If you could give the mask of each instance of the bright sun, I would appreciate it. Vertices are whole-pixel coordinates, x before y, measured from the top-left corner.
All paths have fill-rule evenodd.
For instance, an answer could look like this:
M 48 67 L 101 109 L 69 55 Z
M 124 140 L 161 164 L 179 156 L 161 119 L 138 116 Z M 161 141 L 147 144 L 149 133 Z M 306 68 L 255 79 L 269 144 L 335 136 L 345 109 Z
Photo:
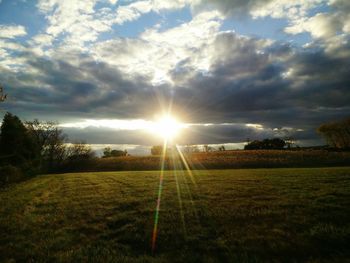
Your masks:
M 171 116 L 167 115 L 163 115 L 158 121 L 154 122 L 154 124 L 152 128 L 152 132 L 157 135 L 161 137 L 165 140 L 171 140 L 175 138 L 183 127 L 183 125 L 176 120 L 176 119 Z

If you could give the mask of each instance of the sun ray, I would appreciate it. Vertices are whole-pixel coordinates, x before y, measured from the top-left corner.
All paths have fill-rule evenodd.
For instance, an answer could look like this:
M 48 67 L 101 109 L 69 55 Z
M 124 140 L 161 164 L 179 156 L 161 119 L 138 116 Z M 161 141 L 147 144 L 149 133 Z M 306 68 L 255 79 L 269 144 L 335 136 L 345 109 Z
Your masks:
M 177 144 L 176 147 L 176 148 L 182 161 L 182 162 L 184 165 L 190 177 L 193 184 L 196 185 L 196 183 L 193 176 L 192 172 L 183 154 L 181 151 L 181 150 Z
M 193 212 L 196 219 L 198 222 L 198 214 L 195 203 L 193 197 L 192 193 L 187 180 L 187 177 L 184 173 L 183 176 L 185 183 L 185 188 L 189 197 Z M 193 185 L 197 190 L 197 185 L 194 179 L 193 174 L 187 162 L 185 157 L 178 146 L 176 146 L 176 148 L 182 161 L 183 166 L 184 165 Z
M 168 140 L 166 141 L 171 142 L 173 140 L 179 135 L 181 131 L 185 126 L 185 124 L 179 122 L 172 116 L 168 113 L 163 115 L 154 122 L 153 123 L 153 124 L 148 127 L 148 131 L 153 134 L 159 137 L 163 138 L 163 140 Z
M 180 185 L 179 184 L 178 175 L 178 171 L 180 171 L 181 165 L 175 157 L 175 154 L 172 150 L 172 158 L 174 170 L 173 170 L 176 186 L 177 193 L 180 211 L 180 214 L 183 227 L 184 235 L 186 239 L 187 237 L 187 233 L 184 215 L 182 198 Z
M 165 162 L 167 146 L 167 140 L 164 140 L 162 157 L 161 162 L 161 166 L 159 184 L 157 198 L 157 203 L 155 212 L 154 223 L 153 231 L 152 236 L 152 253 L 156 252 L 155 251 L 157 238 L 158 230 L 159 215 L 160 211 L 160 206 L 162 193 L 164 176 Z

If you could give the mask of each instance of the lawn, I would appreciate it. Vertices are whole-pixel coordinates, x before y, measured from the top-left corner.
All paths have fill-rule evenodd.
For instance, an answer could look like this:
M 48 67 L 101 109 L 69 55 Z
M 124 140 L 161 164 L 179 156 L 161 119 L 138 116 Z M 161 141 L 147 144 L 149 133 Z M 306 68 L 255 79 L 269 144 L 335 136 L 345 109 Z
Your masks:
M 344 262 L 350 258 L 350 167 L 330 168 L 263 169 L 192 171 L 192 176 L 183 171 L 168 171 L 164 172 L 156 245 L 155 252 L 151 248 L 159 181 L 159 171 L 110 172 L 45 175 L 0 190 L 0 262 L 7 262 L 149 262 L 333 262 Z

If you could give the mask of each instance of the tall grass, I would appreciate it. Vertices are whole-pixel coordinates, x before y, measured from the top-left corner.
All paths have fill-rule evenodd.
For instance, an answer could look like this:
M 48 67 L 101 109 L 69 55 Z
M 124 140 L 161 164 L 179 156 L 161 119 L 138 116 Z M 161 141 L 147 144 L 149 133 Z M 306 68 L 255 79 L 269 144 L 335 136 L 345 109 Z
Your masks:
M 314 167 L 343 166 L 350 165 L 350 152 L 334 152 L 323 150 L 296 151 L 280 150 L 250 150 L 248 151 L 240 150 L 229 151 L 202 153 L 196 153 L 184 154 L 188 164 L 191 169 L 221 169 L 244 168 L 272 168 L 295 167 Z M 82 162 L 72 162 L 62 167 L 61 172 L 96 171 L 126 171 L 149 170 L 158 170 L 160 167 L 161 156 L 123 156 L 125 157 L 107 158 L 98 158 Z M 173 169 L 173 162 L 169 155 L 165 159 L 165 169 Z M 174 157 L 179 158 L 179 156 Z
M 191 171 L 196 185 L 189 179 L 189 174 L 179 170 L 165 172 L 160 210 L 156 250 L 152 254 L 151 243 L 159 180 L 159 171 L 79 173 L 40 176 L 4 189 L 0 193 L 0 262 L 292 262 L 348 262 L 350 255 L 350 167 L 338 168 L 262 169 Z

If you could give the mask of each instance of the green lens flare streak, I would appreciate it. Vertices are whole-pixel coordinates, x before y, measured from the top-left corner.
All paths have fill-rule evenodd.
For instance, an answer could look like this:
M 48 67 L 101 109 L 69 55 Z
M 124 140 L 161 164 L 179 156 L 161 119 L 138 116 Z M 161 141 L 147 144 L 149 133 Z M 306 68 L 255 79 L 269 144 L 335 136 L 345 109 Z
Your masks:
M 179 205 L 180 210 L 180 214 L 183 228 L 183 232 L 186 240 L 187 237 L 187 234 L 185 221 L 183 207 L 181 192 L 180 186 L 179 183 L 178 175 L 177 171 L 180 171 L 181 165 L 178 160 L 175 160 L 174 151 L 172 151 L 172 158 L 174 170 L 174 176 L 176 184 L 177 193 Z
M 157 202 L 155 214 L 153 231 L 152 238 L 152 253 L 154 253 L 155 252 L 157 236 L 158 232 L 158 226 L 160 207 L 161 199 L 163 184 L 164 175 L 165 161 L 167 145 L 167 140 L 165 140 L 163 146 L 163 150 L 161 163 L 161 167 L 159 184 L 157 198 Z

